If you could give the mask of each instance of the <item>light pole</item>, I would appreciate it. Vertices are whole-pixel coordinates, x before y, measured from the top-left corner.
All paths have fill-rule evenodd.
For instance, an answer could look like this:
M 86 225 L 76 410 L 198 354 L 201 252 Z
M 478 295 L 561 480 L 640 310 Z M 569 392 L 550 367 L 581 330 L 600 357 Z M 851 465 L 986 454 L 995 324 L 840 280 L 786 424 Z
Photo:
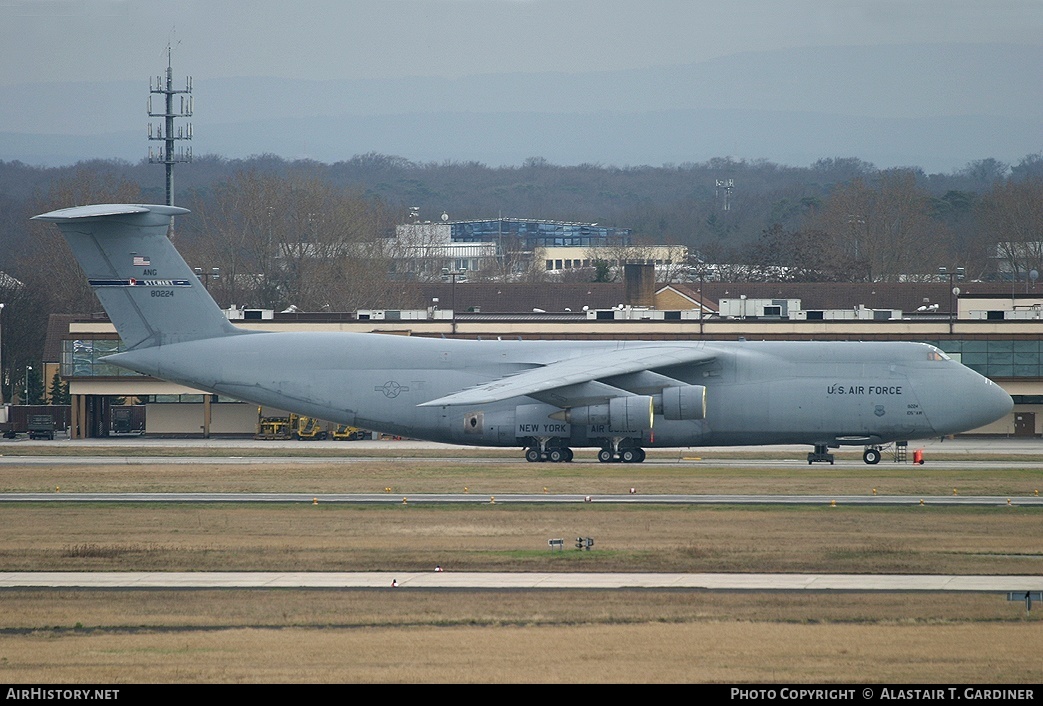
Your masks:
M 4 303 L 0 302 L 0 405 L 4 404 L 3 391 L 3 386 L 4 378 L 2 360 L 2 354 L 3 350 L 2 345 L 2 312 L 5 305 Z
M 29 378 L 30 372 L 34 369 L 29 365 L 26 366 L 25 383 L 25 397 L 22 403 L 27 405 L 29 400 Z
M 700 285 L 699 292 L 699 328 L 700 338 L 702 339 L 704 335 L 704 308 L 705 296 L 704 289 L 705 271 L 701 269 L 698 272 L 698 276 Z
M 457 331 L 456 302 L 456 287 L 457 277 L 466 273 L 454 267 L 453 269 L 445 268 L 442 270 L 443 281 L 445 281 L 445 277 L 449 277 L 451 284 L 451 332 L 454 336 Z
M 854 258 L 856 262 L 860 259 L 859 241 L 859 228 L 865 225 L 865 218 L 855 214 L 850 214 L 847 216 L 848 224 L 850 225 L 853 239 L 853 246 Z
M 210 279 L 220 279 L 220 268 L 216 267 L 212 267 L 209 272 L 204 272 L 202 268 L 195 267 L 194 272 L 197 277 L 203 281 L 205 289 L 209 290 Z
M 954 271 L 950 271 L 945 267 L 939 267 L 939 274 L 943 276 L 947 276 L 949 281 L 949 332 L 951 335 L 954 331 L 954 322 L 955 318 L 954 305 L 954 298 L 958 296 L 960 292 L 958 288 L 954 286 L 954 282 L 960 280 L 964 280 L 965 270 L 963 267 L 956 267 Z

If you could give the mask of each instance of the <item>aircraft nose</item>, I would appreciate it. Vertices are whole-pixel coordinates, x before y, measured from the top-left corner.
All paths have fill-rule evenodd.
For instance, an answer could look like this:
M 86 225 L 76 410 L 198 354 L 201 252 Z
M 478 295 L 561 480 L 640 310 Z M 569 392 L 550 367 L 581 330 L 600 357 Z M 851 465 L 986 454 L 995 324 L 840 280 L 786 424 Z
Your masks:
M 998 385 L 977 373 L 972 373 L 975 377 L 974 384 L 968 385 L 966 390 L 968 403 L 964 405 L 957 405 L 959 419 L 954 423 L 963 431 L 972 431 L 1002 419 L 1012 412 L 1014 404 L 1011 396 Z
M 988 417 L 988 420 L 985 424 L 993 422 L 1003 418 L 1010 414 L 1013 410 L 1014 404 L 1012 397 L 1001 387 L 989 380 L 989 383 L 983 395 L 982 406 L 982 417 Z

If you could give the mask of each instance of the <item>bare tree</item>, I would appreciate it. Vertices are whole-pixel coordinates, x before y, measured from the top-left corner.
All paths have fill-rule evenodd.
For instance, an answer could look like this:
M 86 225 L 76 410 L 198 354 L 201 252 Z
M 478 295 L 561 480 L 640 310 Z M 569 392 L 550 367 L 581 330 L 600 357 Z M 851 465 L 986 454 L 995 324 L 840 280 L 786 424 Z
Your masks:
M 0 397 L 8 403 L 16 395 L 20 400 L 24 395 L 14 393 L 24 383 L 27 365 L 39 369 L 46 331 L 50 303 L 41 291 L 6 277 L 0 284 L 0 302 L 5 303 L 0 315 L 0 326 L 3 330 L 0 336 L 1 356 L 0 383 L 3 393 Z
M 682 271 L 687 262 L 686 248 L 682 246 L 669 246 L 649 244 L 610 244 L 590 248 L 590 258 L 594 268 L 602 268 L 595 275 L 595 281 L 615 281 L 622 277 L 623 264 L 630 263 L 654 264 L 656 281 L 661 282 L 673 281 L 677 274 Z
M 515 280 L 528 271 L 531 265 L 532 255 L 531 251 L 526 250 L 524 238 L 517 234 L 504 234 L 498 238 L 496 245 L 496 257 L 491 261 L 487 261 L 485 266 L 480 270 L 478 279 L 503 282 Z
M 981 237 L 988 248 L 994 253 L 1002 269 L 1009 273 L 1014 280 L 1023 279 L 1026 273 L 1034 269 L 1038 271 L 1043 270 L 1043 176 L 1019 181 L 1011 180 L 997 184 L 981 201 L 978 211 Z
M 827 233 L 843 247 L 857 263 L 864 263 L 864 271 L 858 279 L 889 280 L 932 273 L 939 264 L 952 260 L 948 248 L 949 239 L 942 224 L 931 218 L 931 201 L 928 193 L 917 185 L 915 172 L 907 170 L 890 170 L 881 173 L 872 185 L 859 178 L 837 188 L 817 211 L 811 214 L 805 224 L 806 228 Z
M 188 226 L 197 234 L 192 242 L 181 246 L 191 265 L 207 269 L 218 266 L 222 276 L 211 284 L 210 291 L 221 304 L 273 309 L 281 300 L 276 281 L 276 244 L 282 232 L 278 177 L 253 171 L 240 171 L 213 189 L 213 198 L 203 201 L 195 194 L 194 216 L 189 225 L 182 224 L 182 233 Z
M 765 281 L 835 282 L 858 281 L 864 274 L 864 262 L 854 259 L 838 241 L 828 233 L 818 230 L 788 231 L 777 224 L 763 232 L 761 239 L 754 246 L 750 257 L 751 277 Z
M 279 309 L 293 306 L 301 310 L 349 310 L 373 301 L 385 289 L 388 278 L 387 256 L 382 245 L 392 220 L 384 204 L 332 186 L 307 171 L 296 171 L 284 176 L 242 171 L 216 189 L 215 197 L 198 205 L 200 233 L 189 255 L 204 267 L 219 266 L 222 275 L 212 288 L 220 303 Z

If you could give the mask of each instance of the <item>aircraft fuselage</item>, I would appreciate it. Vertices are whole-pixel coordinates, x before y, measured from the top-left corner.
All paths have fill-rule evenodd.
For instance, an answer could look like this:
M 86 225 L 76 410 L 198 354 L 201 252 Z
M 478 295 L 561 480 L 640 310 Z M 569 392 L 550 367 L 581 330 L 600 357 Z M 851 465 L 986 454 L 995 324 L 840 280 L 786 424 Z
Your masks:
M 159 346 L 112 356 L 107 360 L 143 373 L 234 398 L 383 432 L 436 441 L 483 446 L 524 446 L 541 437 L 572 447 L 602 446 L 606 438 L 622 435 L 645 447 L 802 443 L 821 445 L 867 445 L 953 434 L 989 423 L 1010 409 L 1010 397 L 992 382 L 924 344 L 841 342 L 672 342 L 671 347 L 693 347 L 713 355 L 709 362 L 668 366 L 655 370 L 675 380 L 705 387 L 705 417 L 696 419 L 668 419 L 657 409 L 651 428 L 620 432 L 595 416 L 581 421 L 560 418 L 561 406 L 538 396 L 523 396 L 483 404 L 422 407 L 422 403 L 559 360 L 660 345 L 642 342 L 477 341 L 340 333 L 297 332 L 256 334 Z M 647 393 L 640 380 L 620 379 L 612 382 L 636 395 Z
M 574 447 L 597 446 L 599 461 L 641 462 L 646 447 L 804 443 L 816 446 L 808 461 L 833 460 L 829 446 L 864 445 L 867 464 L 880 461 L 878 444 L 965 432 L 989 424 L 1011 412 L 1013 399 L 995 384 L 927 344 L 888 342 L 683 342 L 473 341 L 332 332 L 249 333 L 232 325 L 166 236 L 170 218 L 187 212 L 171 205 L 97 204 L 53 211 L 33 218 L 57 224 L 128 350 L 105 359 L 131 370 L 225 396 L 331 421 L 410 437 L 479 446 L 523 446 L 527 460 L 569 461 Z

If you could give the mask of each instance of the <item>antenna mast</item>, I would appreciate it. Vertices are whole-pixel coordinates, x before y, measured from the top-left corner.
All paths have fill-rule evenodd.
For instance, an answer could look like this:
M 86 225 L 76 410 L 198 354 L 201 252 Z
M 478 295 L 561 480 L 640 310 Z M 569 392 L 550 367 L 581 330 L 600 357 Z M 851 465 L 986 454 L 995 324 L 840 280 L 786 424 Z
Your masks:
M 192 161 L 192 147 L 179 146 L 175 151 L 175 141 L 192 139 L 192 123 L 178 126 L 175 134 L 174 118 L 188 118 L 193 114 L 192 77 L 186 77 L 185 89 L 177 90 L 173 88 L 171 59 L 172 49 L 168 43 L 168 65 L 165 76 L 156 76 L 154 82 L 150 78 L 150 93 L 148 103 L 148 113 L 150 117 L 164 118 L 163 123 L 154 127 L 151 121 L 148 125 L 148 140 L 164 143 L 156 148 L 149 146 L 149 162 L 165 164 L 166 175 L 166 204 L 173 206 L 173 165 L 177 163 L 188 163 Z M 163 96 L 163 110 L 159 112 L 153 110 L 153 97 L 156 93 Z M 175 111 L 174 96 L 180 94 L 180 108 Z M 171 230 L 174 224 L 171 218 Z
M 723 189 L 724 195 L 723 206 L 722 210 L 727 211 L 731 211 L 731 197 L 734 184 L 734 180 L 729 178 L 730 179 L 716 179 L 716 183 L 715 198 L 720 198 L 720 193 Z

